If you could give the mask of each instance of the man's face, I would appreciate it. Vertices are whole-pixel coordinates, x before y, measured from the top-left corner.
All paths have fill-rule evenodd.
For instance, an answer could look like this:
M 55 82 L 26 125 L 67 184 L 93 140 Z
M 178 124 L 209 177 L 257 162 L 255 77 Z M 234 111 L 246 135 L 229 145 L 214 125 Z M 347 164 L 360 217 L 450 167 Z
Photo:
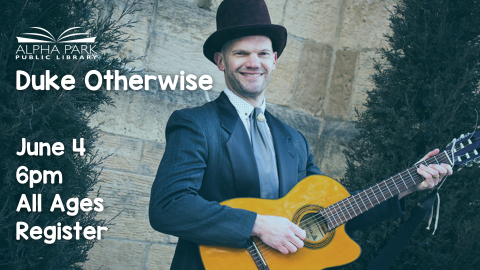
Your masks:
M 277 57 L 275 52 L 273 52 L 271 40 L 265 36 L 247 36 L 227 42 L 222 48 L 222 53 L 215 53 L 215 60 L 219 69 L 225 73 L 227 87 L 241 96 L 247 99 L 254 99 L 261 95 L 271 79 L 272 72 L 275 68 L 275 64 Z

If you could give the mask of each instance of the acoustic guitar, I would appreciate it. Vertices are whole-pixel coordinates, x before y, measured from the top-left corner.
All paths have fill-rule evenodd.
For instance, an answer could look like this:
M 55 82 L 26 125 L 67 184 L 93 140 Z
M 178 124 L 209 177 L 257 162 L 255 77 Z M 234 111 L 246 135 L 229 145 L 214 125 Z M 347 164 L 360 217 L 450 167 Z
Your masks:
M 360 246 L 347 235 L 344 227 L 346 222 L 385 201 L 422 182 L 423 178 L 416 172 L 420 164 L 428 165 L 433 164 L 447 163 L 453 165 L 464 165 L 471 167 L 475 163 L 480 163 L 480 130 L 453 140 L 443 152 L 384 180 L 352 196 L 339 182 L 325 176 L 310 176 L 299 182 L 285 197 L 275 200 L 251 198 L 239 198 L 225 201 L 220 204 L 235 208 L 246 209 L 262 215 L 282 216 L 290 220 L 306 231 L 304 246 L 295 253 L 284 255 L 263 243 L 258 237 L 252 237 L 248 248 L 242 249 L 226 247 L 200 245 L 200 251 L 202 260 L 206 270 L 235 270 L 239 269 L 252 270 L 268 270 L 287 269 L 316 270 L 343 265 L 358 259 L 361 251 Z

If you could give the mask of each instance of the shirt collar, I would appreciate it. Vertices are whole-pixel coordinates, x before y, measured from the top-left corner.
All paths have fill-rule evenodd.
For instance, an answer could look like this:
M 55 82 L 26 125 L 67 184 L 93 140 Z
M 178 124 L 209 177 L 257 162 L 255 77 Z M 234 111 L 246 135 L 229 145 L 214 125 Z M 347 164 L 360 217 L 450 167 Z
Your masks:
M 232 104 L 235 108 L 241 119 L 243 119 L 248 118 L 254 109 L 254 107 L 235 93 L 226 87 L 225 86 L 224 92 L 227 96 Z M 265 98 L 264 98 L 260 107 L 261 108 L 263 113 L 265 113 L 266 103 L 266 102 Z

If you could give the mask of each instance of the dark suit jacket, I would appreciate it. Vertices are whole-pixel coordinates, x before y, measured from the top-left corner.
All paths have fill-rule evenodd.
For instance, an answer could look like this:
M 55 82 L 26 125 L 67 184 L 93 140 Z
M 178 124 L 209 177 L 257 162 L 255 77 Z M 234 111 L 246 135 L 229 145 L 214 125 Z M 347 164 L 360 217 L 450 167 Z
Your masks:
M 198 249 L 198 244 L 227 246 L 241 248 L 246 248 L 257 214 L 250 211 L 222 206 L 218 202 L 237 197 L 260 197 L 259 178 L 254 155 L 247 132 L 235 109 L 225 94 L 221 93 L 219 98 L 200 107 L 176 111 L 171 115 L 166 128 L 167 146 L 152 187 L 149 214 L 151 226 L 156 230 L 180 237 L 177 246 L 171 269 L 183 269 L 188 270 L 203 269 Z M 280 186 L 278 195 L 282 197 L 301 180 L 307 176 L 321 173 L 320 169 L 316 166 L 307 141 L 302 134 L 274 117 L 267 110 L 265 114 L 274 142 Z M 352 229 L 363 227 L 400 214 L 401 210 L 397 199 L 392 199 L 367 215 L 363 214 L 348 223 L 353 222 Z

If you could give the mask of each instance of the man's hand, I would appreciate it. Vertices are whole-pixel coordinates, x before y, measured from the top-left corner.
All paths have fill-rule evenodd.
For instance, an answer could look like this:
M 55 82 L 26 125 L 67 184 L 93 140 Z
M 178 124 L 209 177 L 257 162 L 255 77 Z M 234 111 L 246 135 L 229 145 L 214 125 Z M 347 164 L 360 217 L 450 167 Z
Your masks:
M 306 236 L 306 232 L 287 219 L 282 217 L 272 216 L 264 216 L 258 214 L 252 231 L 252 236 L 257 236 L 267 245 L 279 251 L 283 254 L 293 253 L 303 247 L 303 241 Z
M 421 175 L 425 180 L 413 187 L 403 192 L 399 195 L 399 199 L 406 195 L 411 193 L 415 191 L 419 191 L 432 188 L 442 181 L 443 178 L 447 175 L 451 175 L 453 172 L 452 167 L 448 164 L 443 163 L 439 165 L 435 164 L 429 165 L 428 167 L 424 165 L 420 165 L 418 169 L 417 168 L 417 173 Z M 423 161 L 438 154 L 440 149 L 435 149 L 429 153 L 418 162 Z

